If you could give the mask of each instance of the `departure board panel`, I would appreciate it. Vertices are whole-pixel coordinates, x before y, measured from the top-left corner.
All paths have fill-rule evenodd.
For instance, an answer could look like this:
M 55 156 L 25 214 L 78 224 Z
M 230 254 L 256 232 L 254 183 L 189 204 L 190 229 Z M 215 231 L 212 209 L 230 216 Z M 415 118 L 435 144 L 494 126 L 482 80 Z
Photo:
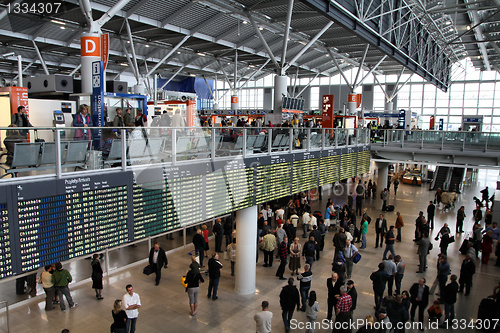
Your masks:
M 309 190 L 318 186 L 319 159 L 315 155 L 309 154 L 295 154 L 295 160 L 293 163 L 293 169 L 292 193 L 298 193 L 302 191 Z
M 343 180 L 348 178 L 353 177 L 356 175 L 356 169 L 357 153 L 349 152 L 351 153 L 343 154 L 341 155 L 340 174 L 340 179 Z
M 7 206 L 5 203 L 1 203 L 0 206 L 0 279 L 13 275 L 12 259 L 11 248 L 10 223 L 8 215 Z
M 327 184 L 334 183 L 340 180 L 339 172 L 340 164 L 340 155 L 334 155 L 330 156 L 321 157 L 320 163 L 319 186 Z
M 361 151 L 357 153 L 357 170 L 356 174 L 359 175 L 364 173 L 368 173 L 370 170 L 370 159 L 371 155 L 370 151 Z
M 286 196 L 291 195 L 291 170 L 292 162 L 283 157 L 272 157 L 269 164 L 257 166 L 256 171 L 256 185 L 255 192 L 256 204 L 269 201 Z

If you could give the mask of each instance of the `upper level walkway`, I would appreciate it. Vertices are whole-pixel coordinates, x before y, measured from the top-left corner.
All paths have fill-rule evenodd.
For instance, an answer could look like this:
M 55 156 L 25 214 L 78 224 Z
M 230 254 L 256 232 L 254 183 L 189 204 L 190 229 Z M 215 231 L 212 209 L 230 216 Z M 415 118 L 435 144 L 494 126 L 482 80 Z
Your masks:
M 395 161 L 410 161 L 420 164 L 426 163 L 433 164 L 449 164 L 469 166 L 500 167 L 500 133 L 474 132 L 455 131 L 399 130 L 378 130 L 371 133 L 372 138 L 371 150 L 373 159 L 383 159 Z

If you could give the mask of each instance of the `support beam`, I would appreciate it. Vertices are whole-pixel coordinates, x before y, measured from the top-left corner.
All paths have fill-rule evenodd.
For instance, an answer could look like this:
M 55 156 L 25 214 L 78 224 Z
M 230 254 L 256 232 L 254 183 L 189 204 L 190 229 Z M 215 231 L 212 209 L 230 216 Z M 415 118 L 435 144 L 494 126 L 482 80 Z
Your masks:
M 71 72 L 69 75 L 72 76 L 81 68 L 81 64 L 80 64 L 72 71 Z
M 151 0 L 142 0 L 140 1 L 130 9 L 126 12 L 126 16 L 127 18 L 131 16 L 133 14 L 140 8 L 150 1 Z
M 336 58 L 332 52 L 328 47 L 327 50 L 329 54 L 337 68 L 339 72 L 348 86 L 352 86 L 351 85 L 349 81 L 345 75 L 343 71 L 340 67 L 336 59 Z
M 110 19 L 114 17 L 115 14 L 128 4 L 131 0 L 120 0 L 112 7 L 95 22 L 97 26 L 99 29 L 103 27 Z
M 206 20 L 197 26 L 190 30 L 191 32 L 191 34 L 193 34 L 201 30 L 202 30 L 211 24 L 221 19 L 225 14 L 220 12 L 207 20 Z
M 161 86 L 158 90 L 161 90 L 166 86 L 184 69 L 184 65 L 183 67 L 180 67 L 166 82 L 166 83 Z
M 320 74 L 321 73 L 315 73 L 317 74 L 313 77 L 315 78 L 310 79 L 310 80 L 306 86 L 300 91 L 294 96 L 298 96 L 296 97 L 300 96 L 311 84 Z
M 178 10 L 176 12 L 165 18 L 161 21 L 161 26 L 164 27 L 169 23 L 173 21 L 173 20 L 177 18 L 188 10 L 195 5 L 195 3 L 197 2 L 193 1 L 184 6 Z
M 162 65 L 171 55 L 175 53 L 175 51 L 183 45 L 190 37 L 191 36 L 186 36 L 175 46 L 149 71 L 146 75 L 146 77 L 148 77 L 153 74 L 155 70 Z
M 373 75 L 375 81 L 378 86 L 380 87 L 386 98 L 387 103 L 388 102 L 392 100 L 387 93 L 385 87 L 381 85 L 381 84 L 376 76 L 377 75 Z
M 35 63 L 36 62 L 32 61 L 22 70 L 21 74 L 22 73 L 24 74 L 25 71 Z M 19 76 L 19 72 L 18 75 L 17 74 L 14 78 L 14 80 L 18 78 Z
M 204 82 L 205 82 L 208 89 L 211 95 L 213 100 L 215 100 L 214 93 L 212 91 L 211 87 L 209 85 L 205 76 L 203 76 Z
M 265 48 L 268 53 L 269 56 L 279 71 L 280 70 L 281 70 L 280 66 L 271 50 L 268 45 L 257 25 L 254 19 L 250 13 L 248 15 L 249 20 L 251 23 L 257 35 L 261 41 Z
M 47 67 L 45 62 L 43 58 L 35 41 L 33 40 L 32 42 L 34 46 L 35 50 L 40 61 L 44 71 L 46 75 L 48 75 L 50 74 Z
M 234 86 L 231 83 L 227 74 L 219 60 L 218 58 L 217 61 L 217 62 L 224 76 L 226 81 L 228 84 L 230 88 L 230 90 L 234 90 Z M 235 83 L 236 85 L 236 82 Z
M 387 101 L 390 102 L 396 97 L 399 92 L 410 80 L 414 73 L 413 72 L 405 82 L 402 83 L 400 87 L 396 87 L 391 95 L 390 99 Z
M 269 59 L 267 59 L 265 63 L 262 65 L 239 87 L 238 90 L 240 90 L 251 80 L 268 64 L 271 60 Z
M 378 63 L 374 65 L 370 70 L 360 81 L 360 82 L 355 85 L 355 88 L 359 87 L 369 75 L 371 75 L 375 70 L 387 57 L 387 55 L 385 55 L 377 62 Z
M 128 63 L 131 68 L 135 78 L 136 78 L 137 84 L 139 84 L 139 74 L 137 69 L 133 63 L 127 50 L 126 47 L 125 41 L 122 39 L 120 39 L 122 45 L 123 51 Z
M 370 46 L 369 44 L 366 44 L 365 50 L 359 66 L 354 81 L 352 85 L 352 91 L 350 92 L 354 93 L 355 86 L 356 88 L 357 86 L 357 81 L 363 65 L 364 65 L 365 60 Z
M 285 27 L 285 31 L 283 41 L 281 60 L 281 66 L 279 75 L 283 76 L 285 75 L 285 71 L 286 55 L 288 44 L 289 34 L 293 10 L 294 0 L 289 0 L 288 2 L 287 17 Z
M 133 62 L 134 70 L 137 74 L 137 77 L 139 77 L 140 73 L 138 64 L 135 50 L 134 41 L 132 35 L 131 29 L 127 18 L 126 17 L 125 22 L 127 33 L 129 40 L 132 54 L 132 58 Z
M 325 25 L 325 27 L 316 34 L 304 47 L 301 51 L 295 55 L 285 67 L 284 70 L 285 71 L 299 58 L 320 38 L 323 34 L 325 32 L 333 25 L 333 21 L 330 21 L 329 23 Z

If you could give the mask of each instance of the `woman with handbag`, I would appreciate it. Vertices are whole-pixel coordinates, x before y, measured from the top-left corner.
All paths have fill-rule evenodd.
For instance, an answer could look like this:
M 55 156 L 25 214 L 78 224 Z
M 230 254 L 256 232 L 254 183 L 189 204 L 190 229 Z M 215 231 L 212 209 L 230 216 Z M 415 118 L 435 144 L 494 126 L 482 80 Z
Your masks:
M 299 238 L 295 238 L 293 243 L 290 246 L 290 259 L 289 268 L 292 272 L 291 275 L 293 276 L 294 274 L 299 275 L 298 271 L 301 266 L 300 259 L 301 261 L 300 256 L 302 251 L 302 247 L 299 243 Z
M 197 270 L 191 266 L 191 270 L 188 271 L 186 275 L 186 280 L 187 285 L 186 292 L 188 293 L 190 309 L 191 309 L 190 314 L 192 316 L 196 315 L 198 303 L 199 286 L 199 282 L 205 282 L 202 276 L 200 273 L 199 269 Z M 192 262 L 196 261 L 196 257 L 192 257 Z
M 92 282 L 92 287 L 95 291 L 96 295 L 97 300 L 101 300 L 103 299 L 102 294 L 103 284 L 102 280 L 103 276 L 103 272 L 99 259 L 99 254 L 94 254 L 91 262 L 92 270 L 92 276 L 91 274 Z

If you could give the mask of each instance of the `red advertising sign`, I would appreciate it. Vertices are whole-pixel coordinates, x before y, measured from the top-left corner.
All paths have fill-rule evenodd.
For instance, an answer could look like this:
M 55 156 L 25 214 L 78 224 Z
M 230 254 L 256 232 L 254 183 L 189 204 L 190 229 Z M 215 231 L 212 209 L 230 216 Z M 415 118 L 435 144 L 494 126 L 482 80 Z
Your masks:
M 101 60 L 103 63 L 103 69 L 105 72 L 107 65 L 107 64 L 109 57 L 109 34 L 107 33 L 103 34 L 101 34 L 100 39 L 101 55 L 100 53 L 101 59 Z
M 357 104 L 357 108 L 359 108 L 361 104 L 362 98 L 362 94 L 357 94 L 356 100 Z
M 322 127 L 325 128 L 333 128 L 334 124 L 334 95 L 323 95 L 322 102 Z

